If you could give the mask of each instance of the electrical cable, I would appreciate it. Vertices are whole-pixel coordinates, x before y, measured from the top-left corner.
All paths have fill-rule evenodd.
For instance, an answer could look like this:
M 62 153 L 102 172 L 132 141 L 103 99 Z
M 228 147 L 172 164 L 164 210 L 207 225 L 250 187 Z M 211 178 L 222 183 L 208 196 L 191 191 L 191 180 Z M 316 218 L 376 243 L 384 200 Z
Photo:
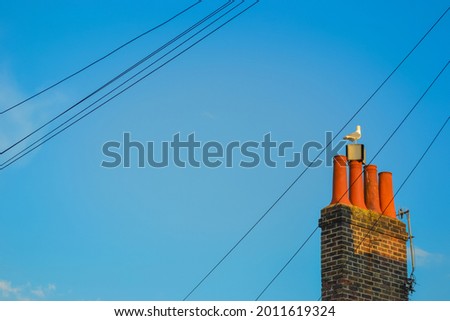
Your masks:
M 140 65 L 181 38 L 206 21 L 224 9 L 231 4 L 235 0 L 229 1 L 184 31 L 151 53 L 140 60 L 136 63 L 125 70 L 80 100 L 42 125 L 0 152 L 0 156 L 1 155 L 7 152 L 28 138 L 44 128 L 62 116 L 82 103 L 110 85 L 115 81 L 119 79 Z
M 75 115 L 27 147 L 0 165 L 0 171 L 11 165 L 37 148 L 67 129 L 103 106 L 149 76 L 169 63 L 187 51 L 236 18 L 256 4 L 258 1 L 237 14 L 216 28 L 170 59 L 161 65 L 151 71 L 124 89 L 85 114 L 44 140 L 44 138 L 48 136 L 52 133 L 89 108 L 100 100 L 104 98 L 112 92 L 120 87 L 154 64 L 154 63 L 148 66 L 120 85 Z M 225 16 L 245 2 L 245 0 L 242 0 L 240 3 L 232 8 L 198 32 L 172 50 L 173 51 L 198 34 L 206 29 L 214 23 Z
M 291 257 L 279 271 L 259 294 L 254 301 L 258 301 L 259 299 L 266 291 L 278 277 L 284 270 L 292 261 L 296 256 L 304 247 L 309 241 L 313 236 L 319 228 L 319 226 L 317 226 L 310 234 L 306 239 Z
M 162 27 L 193 8 L 203 1 L 200 0 L 195 3 L 184 9 L 173 16 L 154 27 L 144 32 L 116 48 L 105 55 L 99 58 L 80 69 L 67 76 L 47 87 L 23 100 L 7 108 L 2 111 L 0 111 L 0 115 L 6 113 L 11 110 L 15 108 L 48 91 L 79 74 L 100 62 L 104 60 L 125 47 L 148 34 Z
M 394 74 L 423 41 L 447 13 L 450 9 L 450 5 L 444 12 L 433 24 L 393 70 L 357 110 L 341 128 L 326 146 L 306 167 L 269 207 L 235 244 L 231 248 L 206 274 L 183 299 L 183 301 L 187 300 L 190 296 L 218 267 L 237 247 L 270 212 L 292 188 L 300 179 L 317 159 L 321 156 L 328 146 L 330 146 L 334 141 L 353 119 L 358 115 Z

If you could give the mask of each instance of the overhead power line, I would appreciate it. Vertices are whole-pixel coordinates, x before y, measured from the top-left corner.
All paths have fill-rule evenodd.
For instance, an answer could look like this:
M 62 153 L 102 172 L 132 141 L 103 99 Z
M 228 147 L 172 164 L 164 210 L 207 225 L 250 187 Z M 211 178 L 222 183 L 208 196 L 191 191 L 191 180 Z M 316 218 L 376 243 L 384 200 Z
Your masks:
M 1 111 L 0 110 L 0 115 L 6 113 L 11 110 L 20 106 L 36 97 L 37 97 L 46 92 L 63 83 L 93 66 L 111 56 L 120 50 L 148 34 L 162 27 L 188 11 L 196 6 L 203 1 L 200 0 L 195 3 L 189 6 L 168 19 L 164 21 L 156 26 L 149 29 L 137 36 L 128 41 L 101 57 L 92 62 L 78 70 L 47 87 L 23 100 Z
M 403 64 L 422 42 L 449 11 L 450 7 L 448 7 L 444 12 L 433 24 L 392 71 L 382 82 L 341 128 L 334 137 L 328 143 L 325 148 L 320 151 L 319 153 L 294 180 L 276 199 L 269 207 L 259 218 L 229 250 L 204 276 L 184 298 L 183 301 L 188 299 L 192 294 L 221 264 L 240 244 L 255 228 L 272 210 L 276 206 L 301 178 L 322 154 L 327 149 L 349 124 L 366 106 L 372 99 L 382 88 L 394 74 Z
M 189 46 L 179 53 L 143 76 L 125 88 L 97 106 L 77 119 L 73 120 L 75 118 L 114 91 L 140 74 L 159 60 L 160 60 L 172 52 L 221 19 L 245 2 L 244 0 L 219 17 L 192 36 L 167 53 L 156 61 L 139 72 L 90 105 L 85 108 L 48 133 L 22 150 L 0 165 L 0 171 L 11 165 L 37 148 L 58 135 L 83 119 L 123 93 L 163 67 L 183 54 L 190 49 L 214 33 L 258 3 L 259 1 L 254 2 L 254 3 L 226 21 Z
M 309 241 L 314 235 L 318 229 L 319 227 L 318 225 L 309 235 L 296 251 L 291 257 L 279 271 L 271 280 L 259 294 L 254 301 L 258 301 L 260 298 L 272 284 L 286 268 Z
M 398 131 L 400 128 L 415 109 L 440 77 L 450 63 L 449 60 L 444 67 L 440 71 L 416 102 L 408 112 L 378 150 L 368 163 L 367 165 L 372 164 L 375 159 Z M 285 269 L 293 260 L 310 240 L 317 231 L 320 226 L 316 226 L 315 228 L 307 238 L 290 258 L 284 266 L 280 270 L 272 279 L 257 297 L 256 300 L 258 300 Z M 347 189 L 346 193 L 345 193 L 339 198 L 337 202 L 339 203 L 343 196 L 347 194 L 355 182 L 362 176 L 362 171 L 354 180 Z M 377 223 L 383 214 L 388 205 L 387 205 L 381 214 L 376 222 Z M 442 131 L 443 127 L 442 127 L 438 134 Z
M 80 100 L 49 120 L 39 127 L 15 142 L 0 152 L 0 156 L 1 155 L 7 152 L 19 144 L 38 132 L 46 127 L 64 115 L 101 91 L 106 88 L 113 83 L 141 65 L 151 58 L 183 37 L 202 24 L 209 19 L 217 14 L 228 6 L 235 1 L 229 1 L 223 5 L 209 14 L 181 33 L 176 36 L 166 43 L 125 70 Z

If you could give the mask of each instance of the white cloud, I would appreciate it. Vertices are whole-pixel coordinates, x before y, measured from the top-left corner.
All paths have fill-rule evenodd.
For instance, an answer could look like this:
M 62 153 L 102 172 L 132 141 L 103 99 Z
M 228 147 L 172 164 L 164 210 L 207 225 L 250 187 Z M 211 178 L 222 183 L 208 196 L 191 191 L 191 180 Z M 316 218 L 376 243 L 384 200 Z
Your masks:
M 56 286 L 54 284 L 50 284 L 45 287 L 39 287 L 32 290 L 30 290 L 31 294 L 32 294 L 38 298 L 43 299 L 49 294 L 54 291 L 56 290 Z
M 430 252 L 418 247 L 415 247 L 414 251 L 415 255 L 415 260 L 416 266 L 427 266 L 434 265 L 442 263 L 444 259 L 444 255 L 438 253 L 434 253 Z M 410 255 L 410 252 L 408 247 L 408 255 Z
M 56 115 L 61 106 L 67 107 L 67 101 L 66 96 L 57 91 L 53 90 L 47 94 L 41 97 L 37 97 L 0 115 L 0 150 L 3 150 L 32 132 L 38 128 L 44 123 Z M 0 111 L 4 111 L 8 109 L 26 98 L 14 81 L 4 73 L 0 73 Z M 41 136 L 46 130 L 36 135 L 33 140 Z M 31 141 L 27 140 L 28 144 Z
M 20 289 L 18 288 L 13 287 L 10 282 L 2 280 L 0 280 L 0 289 L 2 297 L 8 299 L 6 298 L 17 297 L 20 293 Z
M 32 112 L 32 108 L 15 108 L 4 114 L 0 115 L 0 149 L 3 150 L 14 142 L 33 130 Z M 7 80 L 3 75 L 0 79 L 0 111 L 3 111 L 16 103 L 22 99 L 22 96 L 11 82 Z
M 206 111 L 202 113 L 202 116 L 210 120 L 215 120 L 217 117 L 213 114 L 210 112 Z
M 50 294 L 56 290 L 56 286 L 53 284 L 49 284 L 46 286 L 42 286 L 34 287 L 30 284 L 23 286 L 13 286 L 11 282 L 4 280 L 0 280 L 0 299 L 9 300 L 39 300 L 46 299 Z
M 45 296 L 45 292 L 41 289 L 34 289 L 36 290 L 31 290 L 31 293 L 37 297 L 40 298 L 44 298 Z

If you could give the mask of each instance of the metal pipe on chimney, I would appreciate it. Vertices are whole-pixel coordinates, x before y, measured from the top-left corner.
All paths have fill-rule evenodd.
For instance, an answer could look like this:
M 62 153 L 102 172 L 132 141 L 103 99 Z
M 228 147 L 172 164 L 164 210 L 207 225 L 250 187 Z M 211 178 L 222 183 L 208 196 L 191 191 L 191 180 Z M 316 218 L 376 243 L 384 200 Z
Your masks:
M 380 172 L 379 175 L 379 188 L 380 206 L 383 214 L 392 218 L 396 218 L 396 212 L 394 202 L 394 194 L 393 189 L 392 172 Z
M 337 203 L 351 205 L 348 194 L 347 175 L 347 160 L 346 156 L 342 155 L 336 155 L 333 159 L 333 180 L 332 195 L 332 199 L 330 205 L 337 204 Z
M 350 200 L 353 205 L 359 207 L 363 209 L 367 209 L 364 199 L 364 188 L 362 170 L 362 161 L 353 160 L 349 162 L 350 168 Z
M 381 214 L 380 202 L 379 193 L 378 179 L 377 170 L 377 166 L 371 164 L 366 166 L 365 165 L 364 178 L 364 185 L 365 203 L 368 209 L 376 212 Z

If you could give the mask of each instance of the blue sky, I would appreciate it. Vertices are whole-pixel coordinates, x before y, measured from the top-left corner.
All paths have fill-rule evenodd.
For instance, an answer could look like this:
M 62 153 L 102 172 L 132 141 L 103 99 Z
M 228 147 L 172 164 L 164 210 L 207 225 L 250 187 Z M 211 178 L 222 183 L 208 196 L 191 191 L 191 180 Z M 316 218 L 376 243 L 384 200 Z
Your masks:
M 262 164 L 254 168 L 175 168 L 102 168 L 104 142 L 121 140 L 124 132 L 129 132 L 134 140 L 162 142 L 179 133 L 184 140 L 192 132 L 200 142 L 261 141 L 267 132 L 277 141 L 291 141 L 298 150 L 310 140 L 325 144 L 325 131 L 337 132 L 448 7 L 449 1 L 312 1 L 262 1 L 217 32 L 110 103 L 0 173 L 0 300 L 181 300 L 261 216 L 306 166 L 270 168 Z M 93 1 L 0 2 L 0 105 L 2 110 L 57 81 L 196 2 L 180 1 Z M 330 203 L 332 168 L 323 165 L 309 170 L 254 230 L 189 298 L 193 300 L 254 300 L 317 225 L 321 209 Z M 395 200 L 396 206 L 411 210 L 417 257 L 415 300 L 450 300 L 450 249 L 448 240 L 450 219 L 445 206 L 448 197 L 450 132 L 448 125 Z M 227 1 L 206 0 L 183 15 L 78 76 L 0 117 L 0 146 L 4 149 Z M 392 78 L 346 129 L 347 134 L 360 123 L 369 160 L 376 152 L 450 58 L 450 15 L 448 13 Z M 375 161 L 380 170 L 394 172 L 394 189 L 401 184 L 449 114 L 450 73 L 447 69 Z M 260 299 L 267 300 L 316 300 L 320 295 L 320 230 Z M 21 149 L 23 143 L 1 157 L 2 162 Z M 246 0 L 234 13 L 254 2 Z

